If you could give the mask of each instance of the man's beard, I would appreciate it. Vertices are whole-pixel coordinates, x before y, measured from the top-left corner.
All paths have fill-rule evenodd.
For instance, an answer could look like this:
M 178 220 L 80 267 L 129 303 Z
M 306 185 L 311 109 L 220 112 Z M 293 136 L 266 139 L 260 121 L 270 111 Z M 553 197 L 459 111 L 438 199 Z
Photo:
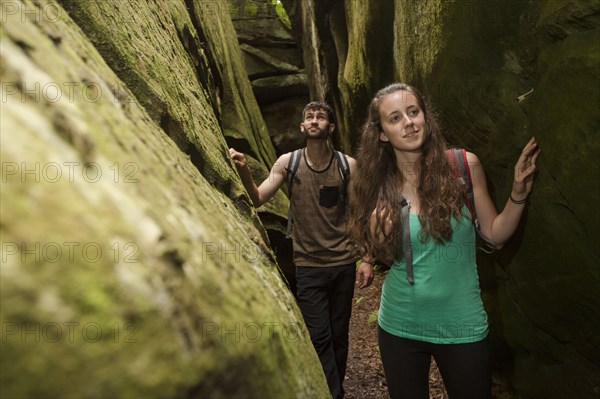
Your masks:
M 305 135 L 308 140 L 313 139 L 319 139 L 317 140 L 327 139 L 329 135 L 329 125 L 328 125 L 322 129 L 317 131 L 318 132 L 310 132 L 308 128 L 305 131 Z

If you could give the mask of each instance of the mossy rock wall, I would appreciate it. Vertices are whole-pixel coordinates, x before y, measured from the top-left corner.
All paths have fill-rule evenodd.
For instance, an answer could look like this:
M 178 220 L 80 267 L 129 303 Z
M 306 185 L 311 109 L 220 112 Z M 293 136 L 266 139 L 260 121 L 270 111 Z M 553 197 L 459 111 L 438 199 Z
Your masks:
M 235 36 L 225 32 L 232 26 L 225 14 L 206 16 L 200 2 L 129 2 L 107 1 L 80 2 L 25 1 L 2 5 L 0 52 L 2 85 L 1 152 L 2 234 L 1 296 L 2 354 L 0 361 L 1 397 L 187 397 L 191 398 L 266 397 L 328 397 L 328 390 L 316 355 L 293 298 L 281 278 L 263 228 L 247 198 L 227 152 L 225 111 L 238 107 L 236 130 L 254 134 L 244 137 L 260 165 L 272 161 L 273 151 L 250 95 L 245 102 L 235 102 L 251 87 L 233 59 L 229 78 L 222 68 L 220 49 L 235 58 Z M 215 24 L 199 32 L 200 21 Z
M 307 67 L 318 66 L 318 71 L 308 71 L 309 76 L 324 75 L 328 80 L 320 86 L 342 120 L 344 146 L 354 147 L 366 115 L 368 102 L 380 87 L 397 80 L 417 86 L 438 112 L 449 143 L 475 152 L 484 164 L 490 191 L 499 211 L 505 206 L 511 187 L 514 164 L 527 141 L 534 135 L 542 150 L 533 193 L 519 230 L 503 250 L 491 256 L 480 254 L 479 261 L 484 300 L 489 313 L 497 376 L 506 378 L 520 398 L 593 398 L 600 392 L 600 342 L 597 332 L 600 327 L 600 256 L 596 247 L 600 239 L 600 169 L 596 158 L 600 148 L 600 84 L 600 7 L 598 3 L 579 0 L 525 1 L 475 1 L 413 0 L 324 2 L 283 0 L 293 22 L 307 40 L 311 37 L 304 22 L 307 3 L 316 7 L 319 50 L 305 54 Z
M 586 1 L 508 2 L 462 2 L 426 1 L 415 8 L 412 1 L 396 1 L 395 33 L 398 51 L 395 57 L 396 79 L 416 85 L 438 109 L 451 144 L 465 147 L 479 155 L 484 164 L 491 193 L 498 209 L 502 209 L 510 192 L 514 165 L 522 148 L 531 136 L 535 136 L 542 150 L 535 184 L 525 216 L 516 234 L 506 247 L 494 256 L 481 256 L 479 262 L 485 301 L 491 316 L 491 329 L 495 344 L 497 364 L 521 397 L 592 398 L 600 393 L 600 340 L 596 333 L 600 327 L 600 261 L 596 243 L 600 242 L 600 191 L 597 155 L 600 150 L 600 115 L 597 110 L 600 103 L 600 7 Z
M 230 2 L 233 8 L 232 19 L 240 45 L 245 68 L 274 146 L 279 155 L 305 146 L 305 139 L 298 127 L 301 121 L 301 114 L 305 104 L 310 101 L 309 96 L 308 80 L 304 68 L 301 49 L 290 29 L 277 14 L 275 6 L 268 0 L 254 1 L 240 0 Z

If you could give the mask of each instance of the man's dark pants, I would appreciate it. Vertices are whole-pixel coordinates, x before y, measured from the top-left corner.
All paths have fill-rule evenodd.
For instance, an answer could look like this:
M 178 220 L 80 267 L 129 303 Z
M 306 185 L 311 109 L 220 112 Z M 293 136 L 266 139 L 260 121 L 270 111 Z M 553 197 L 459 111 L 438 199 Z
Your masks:
M 351 312 L 356 270 L 356 265 L 353 263 L 348 265 L 331 267 L 313 267 L 297 266 L 296 271 L 298 303 L 309 331 L 312 342 L 319 357 L 333 398 L 339 399 L 344 397 L 343 383 L 345 375 L 348 352 L 348 335 Z

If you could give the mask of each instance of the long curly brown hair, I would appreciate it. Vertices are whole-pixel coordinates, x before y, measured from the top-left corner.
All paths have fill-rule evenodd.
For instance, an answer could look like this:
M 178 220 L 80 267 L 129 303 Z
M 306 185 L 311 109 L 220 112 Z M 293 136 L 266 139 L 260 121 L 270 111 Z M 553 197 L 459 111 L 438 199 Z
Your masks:
M 423 243 L 430 237 L 438 243 L 446 242 L 452 237 L 451 217 L 458 219 L 463 201 L 460 187 L 445 153 L 447 147 L 435 116 L 418 91 L 413 87 L 403 83 L 394 83 L 378 91 L 369 107 L 368 118 L 363 127 L 357 158 L 357 170 L 352 179 L 353 200 L 350 209 L 348 228 L 349 235 L 362 255 L 376 256 L 387 261 L 402 259 L 402 224 L 400 214 L 400 189 L 406 180 L 402 172 L 397 166 L 395 154 L 390 142 L 381 141 L 380 105 L 384 97 L 397 91 L 402 90 L 414 94 L 425 117 L 427 136 L 423 145 L 417 193 L 420 200 L 420 220 L 422 227 L 418 237 Z M 370 229 L 373 213 L 375 217 L 374 233 Z

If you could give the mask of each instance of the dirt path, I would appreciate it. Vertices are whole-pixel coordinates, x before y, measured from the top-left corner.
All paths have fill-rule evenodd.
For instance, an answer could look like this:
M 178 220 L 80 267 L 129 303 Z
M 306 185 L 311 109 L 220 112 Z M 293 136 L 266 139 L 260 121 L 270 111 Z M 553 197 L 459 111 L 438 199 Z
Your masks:
M 361 290 L 356 287 L 353 305 L 352 317 L 350 323 L 349 352 L 346 377 L 344 385 L 346 393 L 345 399 L 385 399 L 389 398 L 383 369 L 378 350 L 377 337 L 376 311 L 379 306 L 381 288 L 385 275 L 377 273 L 371 287 Z M 430 374 L 430 399 L 448 399 L 439 372 L 433 362 Z

